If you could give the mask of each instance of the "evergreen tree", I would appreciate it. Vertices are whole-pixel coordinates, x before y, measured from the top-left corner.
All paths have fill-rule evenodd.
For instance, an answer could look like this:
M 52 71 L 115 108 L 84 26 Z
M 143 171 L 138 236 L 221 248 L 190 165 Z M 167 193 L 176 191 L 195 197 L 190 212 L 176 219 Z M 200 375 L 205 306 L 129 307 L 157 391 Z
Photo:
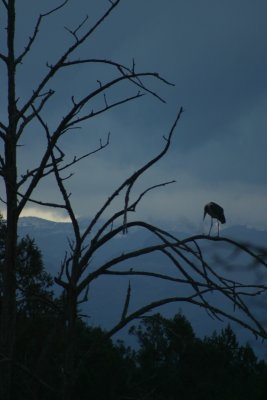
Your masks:
M 17 313 L 20 314 L 30 315 L 43 313 L 53 306 L 53 294 L 52 290 L 53 280 L 50 274 L 48 274 L 45 270 L 40 249 L 36 245 L 35 241 L 28 236 L 27 236 L 18 240 L 16 259 L 16 267 Z M 2 215 L 0 213 L 0 276 L 1 288 L 2 286 L 2 271 L 5 254 L 6 223 L 5 222 Z
M 143 396 L 150 400 L 170 400 L 174 399 L 187 400 L 193 399 L 204 400 L 222 400 L 226 399 L 241 400 L 263 400 L 267 398 L 267 371 L 266 364 L 262 361 L 258 361 L 252 349 L 248 344 L 244 346 L 239 345 L 236 336 L 230 326 L 223 329 L 220 334 L 215 333 L 201 340 L 196 338 L 190 323 L 180 313 L 171 319 L 166 319 L 157 314 L 143 320 L 138 327 L 131 328 L 131 333 L 137 337 L 140 344 L 140 349 L 137 353 L 136 360 L 138 367 L 137 381 L 139 382 L 139 390 L 138 395 Z

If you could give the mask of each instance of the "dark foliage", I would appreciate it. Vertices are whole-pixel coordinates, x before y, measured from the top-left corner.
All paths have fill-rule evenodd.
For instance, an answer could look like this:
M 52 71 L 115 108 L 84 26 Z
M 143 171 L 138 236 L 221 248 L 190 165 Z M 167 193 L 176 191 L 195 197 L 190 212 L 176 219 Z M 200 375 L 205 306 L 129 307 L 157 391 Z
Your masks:
M 72 398 L 81 400 L 94 399 L 102 400 L 145 399 L 149 400 L 196 399 L 200 400 L 243 399 L 265 400 L 267 396 L 267 367 L 264 361 L 259 361 L 249 345 L 240 346 L 235 335 L 230 326 L 202 340 L 196 337 L 191 325 L 185 317 L 179 313 L 171 319 L 167 319 L 158 314 L 142 319 L 139 325 L 131 328 L 130 333 L 136 337 L 139 343 L 138 352 L 125 347 L 123 343 L 114 344 L 102 329 L 89 327 L 83 320 L 79 319 L 76 327 L 75 360 L 75 372 Z M 17 324 L 13 384 L 14 398 L 24 400 L 43 399 L 58 400 L 62 398 L 61 388 L 67 377 L 64 368 L 65 347 L 68 340 L 66 322 L 63 316 L 63 298 L 57 300 L 52 293 L 52 277 L 45 272 L 40 251 L 32 239 L 25 237 L 19 241 L 17 252 L 16 280 L 17 284 Z M 4 255 L 5 222 L 0 219 L 0 274 Z
M 245 399 L 267 399 L 267 367 L 264 361 L 258 361 L 250 345 L 240 346 L 237 341 L 236 337 L 230 326 L 222 330 L 220 334 L 214 333 L 211 337 L 207 337 L 202 340 L 196 338 L 190 324 L 183 315 L 178 314 L 172 319 L 166 319 L 158 314 L 148 318 L 144 319 L 138 328 L 133 328 L 132 333 L 136 335 L 140 344 L 140 349 L 137 355 L 140 388 L 140 392 L 136 398 L 173 400 L 178 398 L 182 400 L 196 399 L 200 400 Z

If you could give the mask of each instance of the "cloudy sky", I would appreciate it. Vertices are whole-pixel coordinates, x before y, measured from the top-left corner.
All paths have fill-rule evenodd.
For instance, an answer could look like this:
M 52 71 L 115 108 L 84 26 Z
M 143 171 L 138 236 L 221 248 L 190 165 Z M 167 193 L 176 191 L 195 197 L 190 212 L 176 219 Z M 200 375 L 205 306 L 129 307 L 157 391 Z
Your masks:
M 136 71 L 157 72 L 176 86 L 169 86 L 150 78 L 145 83 L 166 100 L 165 104 L 148 95 L 105 113 L 99 117 L 80 125 L 81 129 L 70 131 L 60 143 L 69 160 L 75 155 L 81 155 L 96 148 L 101 137 L 103 141 L 111 131 L 110 146 L 69 170 L 76 174 L 66 182 L 77 215 L 90 217 L 125 178 L 158 153 L 164 144 L 163 136 L 167 135 L 180 106 L 185 110 L 177 127 L 170 152 L 139 181 L 133 194 L 135 196 L 146 187 L 171 180 L 176 180 L 175 184 L 150 192 L 137 211 L 136 218 L 145 218 L 151 222 L 160 221 L 177 227 L 184 226 L 195 231 L 202 231 L 203 204 L 213 200 L 224 207 L 228 226 L 238 224 L 267 228 L 267 73 L 267 4 L 265 0 L 202 0 L 122 0 L 117 8 L 72 58 L 104 58 L 131 66 L 134 57 Z M 20 67 L 17 77 L 19 102 L 23 103 L 37 86 L 38 81 L 47 71 L 46 62 L 53 64 L 59 56 L 72 42 L 73 38 L 65 28 L 75 29 L 88 14 L 88 19 L 81 32 L 91 25 L 111 4 L 106 0 L 71 0 L 64 8 L 43 21 L 38 38 L 32 52 Z M 65 71 L 46 86 L 56 92 L 43 114 L 51 131 L 55 128 L 71 105 L 71 96 L 78 98 L 99 85 L 97 81 L 106 82 L 115 72 L 97 65 L 85 65 Z M 18 3 L 17 53 L 25 46 L 39 12 L 46 12 L 56 2 L 28 0 Z M 45 145 L 44 134 L 38 124 L 33 124 L 21 140 L 20 157 L 20 173 L 37 164 Z M 61 201 L 53 180 L 48 178 L 34 194 L 34 198 L 50 201 Z M 135 86 L 125 84 L 107 93 L 107 102 L 136 94 Z M 42 210 L 31 207 L 23 213 L 56 218 L 58 214 L 48 209 Z M 88 107 L 102 106 L 105 101 L 101 97 Z

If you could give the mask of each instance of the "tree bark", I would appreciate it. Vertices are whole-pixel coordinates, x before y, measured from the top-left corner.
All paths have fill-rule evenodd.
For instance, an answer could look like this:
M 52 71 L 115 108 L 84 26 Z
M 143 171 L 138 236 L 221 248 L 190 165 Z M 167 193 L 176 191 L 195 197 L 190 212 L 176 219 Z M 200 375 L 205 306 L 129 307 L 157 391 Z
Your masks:
M 77 337 L 76 336 L 77 314 L 77 297 L 76 290 L 70 285 L 66 291 L 66 301 L 65 305 L 66 321 L 66 347 L 65 356 L 63 384 L 62 399 L 66 400 L 70 400 L 74 398 L 73 394 L 74 386 L 75 358 Z
M 18 214 L 17 216 L 17 186 L 16 149 L 17 141 L 16 137 L 17 123 L 17 113 L 15 89 L 16 64 L 14 50 L 15 26 L 15 0 L 10 0 L 7 5 L 8 9 L 7 45 L 8 49 L 8 53 L 6 62 L 8 78 L 8 127 L 5 142 L 5 156 L 4 177 L 6 193 L 7 228 L 6 239 L 6 247 L 5 260 L 3 270 L 3 293 L 1 319 L 0 339 L 2 356 L 5 362 L 2 362 L 1 373 L 2 385 L 1 383 L 2 398 L 9 400 L 12 396 L 11 392 L 12 384 L 12 369 L 15 338 L 16 318 L 16 277 L 15 273 L 16 269 L 17 231 Z

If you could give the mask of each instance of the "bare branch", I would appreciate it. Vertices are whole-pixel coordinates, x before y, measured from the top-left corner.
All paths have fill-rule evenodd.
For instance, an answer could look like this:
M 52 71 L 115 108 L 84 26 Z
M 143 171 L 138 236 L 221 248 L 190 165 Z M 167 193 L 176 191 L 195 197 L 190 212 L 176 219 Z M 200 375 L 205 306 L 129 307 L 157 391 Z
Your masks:
M 18 56 L 16 60 L 16 64 L 17 64 L 21 63 L 24 58 L 30 51 L 34 42 L 35 42 L 37 36 L 39 31 L 42 20 L 44 17 L 48 16 L 62 8 L 67 4 L 69 0 L 66 0 L 58 6 L 51 10 L 43 14 L 40 14 L 37 20 L 34 28 L 33 33 L 29 38 L 27 45 L 25 47 L 23 52 Z
M 39 16 L 35 25 L 35 27 L 32 36 L 30 36 L 27 44 L 24 49 L 24 50 L 16 60 L 16 64 L 17 64 L 21 63 L 25 56 L 29 53 L 36 38 L 38 33 L 42 18 L 42 15 L 39 15 Z
M 44 176 L 44 171 L 47 167 L 48 161 L 51 156 L 51 152 L 56 144 L 59 134 L 56 134 L 51 140 L 40 162 L 39 166 L 36 170 L 36 173 L 33 175 L 30 183 L 17 208 L 18 217 L 19 216 L 24 207 L 27 202 L 31 197 L 32 193 L 42 177 Z
M 161 251 L 165 253 L 179 269 L 187 280 L 191 283 L 194 289 L 198 290 L 194 282 L 195 278 L 190 276 L 181 265 L 170 253 L 166 251 L 168 248 L 174 250 L 177 254 L 183 260 L 198 274 L 205 280 L 206 276 L 195 264 L 182 254 L 179 248 L 183 248 L 184 245 L 188 243 L 188 239 L 180 240 L 176 240 L 176 242 L 171 242 L 165 241 L 161 244 L 146 247 L 125 253 L 108 261 L 96 270 L 90 273 L 79 285 L 78 290 L 82 291 L 87 284 L 103 273 L 109 270 L 109 268 L 126 260 L 133 259 L 145 254 L 148 254 L 157 251 Z M 96 243 L 93 242 L 93 246 L 90 251 L 86 252 L 81 262 L 85 265 L 87 259 L 91 256 L 93 252 L 119 233 L 123 231 L 123 226 L 120 226 L 107 234 L 100 240 Z M 219 286 L 213 281 L 211 283 L 211 276 L 207 282 L 214 289 L 218 289 L 231 300 L 232 300 L 228 292 L 231 288 L 233 292 L 233 285 L 230 289 L 229 285 Z M 129 223 L 127 228 L 135 226 L 142 226 L 151 229 L 149 225 L 139 221 L 135 222 Z M 222 279 L 216 273 L 216 277 L 223 283 L 226 281 Z M 192 253 L 196 258 L 199 262 L 199 257 L 197 253 Z M 237 303 L 240 308 L 245 309 L 242 303 Z M 210 240 L 204 236 L 198 236 L 198 238 Z M 260 286 L 259 289 L 265 290 L 265 286 Z M 196 241 L 196 237 L 190 239 Z M 186 252 L 190 250 L 185 247 Z M 252 252 L 248 253 L 253 256 Z M 231 242 L 235 245 L 235 242 Z
M 143 191 L 139 196 L 133 203 L 129 205 L 127 212 L 135 212 L 137 206 L 144 196 L 150 191 L 160 187 L 164 187 L 165 186 L 177 182 L 173 180 L 172 181 L 166 182 L 152 186 Z M 91 239 L 95 242 L 97 242 L 99 238 L 100 238 L 102 234 L 107 228 L 109 226 L 114 223 L 117 219 L 124 215 L 125 211 L 125 209 L 123 209 L 113 214 L 111 218 L 106 221 L 97 232 L 93 239 Z
M 164 280 L 181 284 L 190 285 L 191 287 L 191 283 L 188 279 L 178 278 L 164 274 L 143 270 L 139 271 L 138 270 L 134 270 L 134 268 L 129 269 L 131 270 L 124 270 L 126 271 L 121 270 L 117 271 L 111 270 L 110 269 L 103 272 L 103 275 L 120 276 L 139 276 L 150 277 L 155 278 L 160 280 Z M 196 281 L 196 283 L 199 287 L 203 287 L 208 288 L 209 286 L 204 282 L 200 282 Z M 258 286 L 255 287 L 258 289 Z M 210 289 L 211 291 L 214 289 Z
M 55 156 L 54 153 L 53 147 L 51 145 L 51 150 L 50 154 L 52 161 L 53 167 L 53 171 L 55 175 L 57 183 L 63 197 L 64 201 L 64 207 L 68 212 L 69 215 L 71 219 L 75 234 L 76 240 L 78 243 L 80 236 L 80 232 L 78 223 L 74 213 L 69 199 L 69 195 L 66 190 L 63 184 L 63 180 L 60 176 L 58 168 L 58 161 Z M 50 147 L 51 143 L 51 137 L 48 129 L 47 126 L 42 119 L 37 110 L 34 110 L 37 118 L 44 129 L 46 133 L 48 143 L 48 147 Z M 64 155 L 64 154 L 59 148 L 56 144 L 54 144 L 54 148 L 55 148 L 59 151 L 61 155 L 60 159 L 63 159 Z
M 0 123 L 0 127 L 6 134 L 7 129 L 7 126 L 2 123 L 1 121 Z
M 44 77 L 33 94 L 24 105 L 20 111 L 20 115 L 24 115 L 24 114 L 34 103 L 36 99 L 50 80 L 57 72 L 60 69 L 64 66 L 64 63 L 67 59 L 82 43 L 86 41 L 91 34 L 104 22 L 109 15 L 117 6 L 121 0 L 116 0 L 108 9 L 96 22 L 82 37 L 66 50 L 64 54 L 60 56 L 58 60 L 51 66 L 48 73 Z M 65 5 L 69 0 L 65 0 L 61 5 L 46 13 L 41 16 L 47 16 L 56 11 Z
M 121 320 L 124 320 L 126 318 L 128 311 L 130 301 L 131 293 L 131 287 L 130 282 L 129 280 L 127 292 L 124 305 L 122 313 Z
M 142 73 L 137 73 L 135 70 L 135 66 L 131 68 L 126 67 L 126 66 L 116 62 L 110 60 L 104 59 L 85 59 L 81 60 L 75 60 L 67 61 L 63 63 L 62 67 L 66 67 L 83 64 L 98 64 L 98 63 L 107 65 L 115 67 L 120 73 L 124 78 L 130 81 L 144 91 L 150 94 L 155 97 L 162 102 L 165 103 L 165 100 L 155 92 L 151 90 L 141 81 Z M 174 86 L 174 84 L 168 81 L 157 73 L 155 72 L 151 74 L 156 78 L 165 84 L 172 86 Z M 98 80 L 99 86 L 102 87 L 102 84 L 100 80 Z
M 102 150 L 108 146 L 110 142 L 110 132 L 109 132 L 105 143 L 102 143 L 102 141 L 100 138 L 100 143 L 98 147 L 94 150 L 83 155 L 78 157 L 76 156 L 74 156 L 73 160 L 65 165 L 60 167 L 58 167 L 58 171 L 60 172 L 74 165 L 80 161 Z
M 129 203 L 129 199 L 131 190 L 132 189 L 135 182 L 139 177 L 141 175 L 147 170 L 154 164 L 158 162 L 167 152 L 170 146 L 172 137 L 178 122 L 180 118 L 183 111 L 183 108 L 181 107 L 175 120 L 172 126 L 168 136 L 166 140 L 166 144 L 162 151 L 154 158 L 147 163 L 142 167 L 134 174 L 131 176 L 127 182 L 128 187 L 126 191 L 125 198 L 124 227 L 125 225 L 124 233 L 127 232 L 126 226 L 127 224 L 127 211 Z
M 83 107 L 88 104 L 89 101 L 99 95 L 105 93 L 106 90 L 111 88 L 115 86 L 129 77 L 121 76 L 114 79 L 99 87 L 85 96 L 71 108 L 71 110 L 64 116 L 56 131 L 61 133 L 80 122 L 80 119 L 73 119 L 79 111 L 80 112 Z M 157 76 L 153 73 L 141 73 L 135 76 L 141 76 L 146 77 L 150 76 L 154 77 Z M 87 120 L 90 116 L 90 113 L 87 118 Z M 121 100 L 118 104 L 121 104 Z M 134 77 L 134 75 L 131 76 Z
M 21 179 L 18 183 L 17 186 L 18 188 L 24 184 L 27 180 L 34 177 L 36 173 L 40 172 L 39 171 L 39 167 L 36 167 L 31 170 L 27 170 L 25 174 L 21 175 Z M 43 172 L 41 176 L 39 177 L 43 178 L 49 175 L 53 172 L 52 165 L 52 163 L 48 163 L 45 167 Z M 46 169 L 50 169 L 49 170 L 45 172 Z
M 39 200 L 34 199 L 30 197 L 27 197 L 26 195 L 19 192 L 17 192 L 18 196 L 24 201 L 28 202 L 42 206 L 56 208 L 66 209 L 66 208 L 65 204 L 61 204 L 52 202 L 46 202 Z
M 50 98 L 55 92 L 52 90 L 50 90 L 47 92 L 39 95 L 36 100 L 40 98 L 41 98 L 41 100 L 40 104 L 36 107 L 34 107 L 33 103 L 32 106 L 33 112 L 28 115 L 29 116 L 25 116 L 25 114 L 21 114 L 21 119 L 22 117 L 23 121 L 20 126 L 17 133 L 17 139 L 19 139 L 23 132 L 26 126 L 36 117 L 36 113 L 38 113 L 39 114 L 47 102 Z
M 120 276 L 138 276 L 149 277 L 155 278 L 160 280 L 164 280 L 177 283 L 188 286 L 193 284 L 188 279 L 178 278 L 171 276 L 159 273 L 142 270 L 141 271 L 135 270 L 133 266 L 130 270 L 117 270 L 119 271 L 111 270 L 103 271 L 103 275 Z M 233 282 L 232 286 L 227 286 L 233 293 L 238 291 L 238 295 L 243 295 L 251 297 L 257 296 L 267 291 L 267 287 L 264 285 L 252 285 Z M 209 281 L 203 282 L 195 280 L 196 285 L 201 288 L 206 288 L 208 291 L 213 292 L 215 291 L 220 292 L 220 287 L 213 287 L 211 283 L 207 282 Z M 249 290 L 256 290 L 253 292 L 247 291 Z
M 136 311 L 131 314 L 112 328 L 107 334 L 108 337 L 112 337 L 116 333 L 128 324 L 138 318 L 144 315 L 150 311 L 167 304 L 179 302 L 179 303 L 184 302 L 201 307 L 202 308 L 207 308 L 214 313 L 230 320 L 237 323 L 241 326 L 252 332 L 257 338 L 259 336 L 265 339 L 267 338 L 267 333 L 264 327 L 260 326 L 256 327 L 231 314 L 229 314 L 218 308 L 213 306 L 194 299 L 196 295 L 191 296 L 179 297 L 174 297 L 166 298 L 153 302 L 145 306 L 140 308 Z
M 93 110 L 89 113 L 75 119 L 74 122 L 75 125 L 79 123 L 99 115 L 105 112 L 121 105 L 129 102 L 138 98 L 140 98 L 145 95 L 138 92 L 137 94 L 113 103 L 109 105 L 107 105 L 103 108 L 97 111 L 93 111 Z M 76 104 L 75 104 L 76 106 L 78 105 Z
M 110 259 L 96 270 L 90 273 L 80 284 L 78 288 L 79 292 L 83 290 L 86 285 L 93 280 L 113 266 L 121 263 L 127 260 L 137 258 L 143 255 L 152 253 L 157 251 L 161 251 L 172 246 L 171 248 L 180 246 L 180 241 L 171 244 L 169 243 L 158 244 L 139 248 L 139 249 L 123 253 L 119 256 Z M 81 261 L 85 265 L 88 261 L 92 254 L 92 251 L 95 251 L 118 234 L 123 232 L 124 226 L 120 226 L 111 232 L 107 234 L 101 239 L 97 243 L 94 243 L 94 247 L 87 252 L 86 252 Z M 144 224 L 141 222 L 132 222 L 127 224 L 127 228 Z
M 56 12 L 64 7 L 69 1 L 70 0 L 64 0 L 63 2 L 54 8 L 50 10 L 45 13 L 42 14 L 42 17 L 45 17 L 50 15 Z
M 120 193 L 125 187 L 129 186 L 127 190 L 129 192 L 132 188 L 135 182 L 139 177 L 142 174 L 154 164 L 162 158 L 167 152 L 169 148 L 173 134 L 174 134 L 175 129 L 183 111 L 183 108 L 181 107 L 168 135 L 168 139 L 162 151 L 156 156 L 134 173 L 121 184 L 113 193 L 107 200 L 99 211 L 98 211 L 88 227 L 85 231 L 83 237 L 87 236 L 92 229 L 95 225 L 103 213 L 109 206 L 112 202 Z M 129 202 L 125 201 L 124 213 L 127 213 Z
M 6 0 L 2 0 L 2 2 L 4 5 L 6 9 L 8 9 L 8 5 Z
M 88 14 L 78 26 L 75 30 L 72 30 L 66 27 L 64 28 L 75 38 L 76 42 L 79 40 L 77 34 L 80 29 L 81 29 L 88 19 Z
M 267 262 L 263 261 L 265 260 L 255 252 L 251 250 L 250 249 L 247 245 L 225 237 L 218 237 L 202 235 L 198 235 L 187 238 L 184 242 L 184 243 L 188 243 L 194 240 L 203 240 L 216 241 L 220 242 L 221 241 L 226 242 L 241 250 L 249 255 L 254 259 L 260 264 L 266 267 L 267 267 Z
M 7 56 L 3 55 L 5 54 L 0 53 L 0 60 L 1 60 L 6 63 L 7 63 Z
M 60 176 L 57 163 L 54 154 L 52 150 L 51 157 L 53 162 L 54 172 L 58 186 L 62 195 L 65 204 L 65 208 L 67 211 L 71 220 L 75 235 L 76 241 L 77 246 L 78 244 L 77 256 L 80 252 L 80 244 L 79 246 L 80 240 L 80 230 L 78 222 L 74 212 L 67 192 L 63 183 L 63 179 Z

